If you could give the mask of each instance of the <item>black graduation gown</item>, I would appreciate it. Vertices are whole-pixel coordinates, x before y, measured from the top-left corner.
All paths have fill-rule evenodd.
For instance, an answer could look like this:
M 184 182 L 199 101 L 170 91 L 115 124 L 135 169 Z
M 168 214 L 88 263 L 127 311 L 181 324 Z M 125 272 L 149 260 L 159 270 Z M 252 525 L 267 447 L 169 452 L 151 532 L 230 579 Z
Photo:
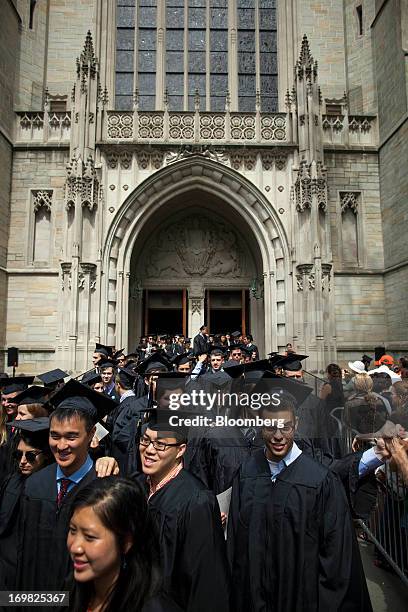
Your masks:
M 193 352 L 195 356 L 197 356 L 208 352 L 210 348 L 210 343 L 207 336 L 203 336 L 200 334 L 198 334 L 194 337 L 193 342 Z
M 0 487 L 2 484 L 9 475 L 15 471 L 15 462 L 13 461 L 12 454 L 14 449 L 16 445 L 16 437 L 15 433 L 9 431 L 7 440 L 4 444 L 0 446 Z
M 371 606 L 351 518 L 343 488 L 336 475 L 303 453 L 277 476 L 276 483 L 272 482 L 268 463 L 263 449 L 259 449 L 241 468 L 234 481 L 228 526 L 228 539 L 229 557 L 233 572 L 233 604 L 235 612 L 336 612 L 371 612 Z
M 18 588 L 25 590 L 58 590 L 62 588 L 69 573 L 71 563 L 67 549 L 66 541 L 72 504 L 79 491 L 97 477 L 93 467 L 85 476 L 65 497 L 58 512 L 56 501 L 57 493 L 56 476 L 57 464 L 51 464 L 31 476 L 26 480 L 25 491 L 22 501 L 18 567 Z
M 187 462 L 184 466 L 196 476 L 211 490 L 217 495 L 232 486 L 233 479 L 243 461 L 264 444 L 259 431 L 248 431 L 246 435 L 239 427 L 220 427 L 216 426 L 205 430 L 200 440 L 192 444 L 190 440 L 187 449 Z
M 229 612 L 229 571 L 226 556 L 225 543 L 221 523 L 219 506 L 214 495 L 194 476 L 183 469 L 179 474 L 151 497 L 149 501 L 149 508 L 158 527 L 165 592 L 186 612 Z M 133 476 L 145 485 L 147 491 L 146 477 L 142 474 Z
M 121 405 L 123 407 L 116 421 L 112 436 L 112 454 L 118 462 L 121 475 L 125 475 L 130 474 L 138 468 L 138 440 L 136 440 L 137 426 L 140 416 L 148 407 L 148 396 L 138 398 L 131 396 L 124 399 Z
M 144 605 L 141 612 L 183 612 L 183 610 L 171 599 L 164 595 L 158 595 L 153 597 L 148 601 Z
M 18 519 L 21 496 L 24 488 L 25 478 L 20 473 L 16 473 L 9 476 L 3 483 L 0 493 L 0 590 L 13 590 L 15 586 L 17 562 L 18 530 Z
M 319 439 L 317 445 L 315 440 L 303 438 L 299 439 L 295 438 L 297 445 L 306 453 L 311 457 L 334 472 L 340 479 L 344 487 L 349 503 L 350 509 L 354 518 L 368 519 L 375 506 L 377 499 L 377 487 L 375 473 L 371 472 L 362 477 L 359 476 L 359 464 L 363 454 L 363 451 L 348 454 L 338 459 L 334 457 L 330 452 L 322 450 Z

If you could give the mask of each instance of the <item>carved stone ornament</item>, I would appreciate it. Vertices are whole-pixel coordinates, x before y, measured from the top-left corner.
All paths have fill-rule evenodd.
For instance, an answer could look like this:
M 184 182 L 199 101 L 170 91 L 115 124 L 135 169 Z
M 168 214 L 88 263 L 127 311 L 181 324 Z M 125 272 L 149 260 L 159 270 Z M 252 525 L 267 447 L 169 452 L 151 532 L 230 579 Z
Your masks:
M 327 187 L 326 170 L 320 161 L 309 164 L 305 161 L 301 161 L 297 176 L 292 192 L 292 201 L 293 199 L 298 212 L 302 212 L 307 209 L 311 209 L 313 197 L 317 200 L 317 205 L 319 209 L 325 212 L 327 208 Z
M 62 263 L 61 264 L 61 287 L 62 291 L 65 291 L 65 289 L 71 290 L 72 281 L 71 270 L 72 265 L 71 262 L 64 262 Z
M 78 288 L 79 290 L 83 290 L 85 286 L 85 276 L 83 273 L 79 273 L 78 276 Z
M 100 185 L 93 159 L 90 155 L 84 164 L 80 157 L 76 158 L 72 158 L 71 162 L 67 166 L 66 193 L 66 205 L 67 211 L 71 207 L 75 207 L 77 201 L 82 207 L 87 206 L 90 211 L 94 210 L 97 206 L 100 199 Z
M 225 224 L 217 222 L 216 226 L 208 217 L 192 215 L 161 230 L 145 250 L 147 254 L 146 260 L 141 262 L 140 270 L 150 278 L 159 278 L 171 275 L 179 277 L 192 276 L 224 277 L 227 275 L 231 278 L 238 278 L 243 275 L 244 261 L 243 250 L 237 235 Z
M 297 291 L 303 291 L 306 285 L 310 291 L 315 289 L 315 275 L 313 271 L 312 273 L 313 268 L 313 264 L 301 264 L 296 267 L 297 274 L 296 272 Z
M 52 205 L 52 200 L 53 190 L 32 190 L 33 204 L 33 209 L 34 213 L 43 208 L 50 213 Z
M 354 214 L 357 214 L 358 210 L 360 194 L 359 192 L 341 192 L 340 195 L 341 213 L 345 213 L 347 209 L 351 209 Z
M 191 302 L 191 313 L 194 314 L 200 315 L 201 313 L 201 300 L 199 299 L 192 299 Z
M 183 145 L 176 151 L 171 151 L 166 154 L 166 162 L 168 164 L 197 155 L 205 157 L 217 162 L 228 163 L 228 158 L 225 154 L 224 151 L 216 149 L 210 145 Z
M 330 285 L 331 277 L 331 273 L 332 265 L 330 264 L 322 264 L 322 289 L 323 293 L 325 291 L 330 292 L 331 290 L 331 283 Z
M 86 284 L 86 277 L 89 276 L 89 287 L 92 292 L 96 289 L 96 281 L 97 277 L 96 272 L 96 264 L 85 262 L 81 262 L 80 265 L 81 271 L 78 276 L 78 285 L 79 289 L 84 289 Z

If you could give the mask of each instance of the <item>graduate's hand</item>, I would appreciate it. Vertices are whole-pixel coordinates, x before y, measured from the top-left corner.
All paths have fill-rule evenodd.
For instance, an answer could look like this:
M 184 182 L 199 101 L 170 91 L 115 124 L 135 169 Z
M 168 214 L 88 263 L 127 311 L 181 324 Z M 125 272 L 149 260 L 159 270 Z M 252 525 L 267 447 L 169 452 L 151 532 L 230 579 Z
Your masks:
M 391 455 L 386 443 L 386 439 L 382 438 L 376 438 L 376 444 L 374 447 L 374 451 L 377 457 L 382 460 L 386 460 L 390 458 Z
M 204 354 L 199 355 L 198 358 L 198 362 L 204 363 L 207 359 L 207 354 L 204 353 Z
M 222 525 L 224 528 L 227 520 L 228 514 L 224 512 L 221 512 L 221 519 Z
M 104 477 L 114 475 L 119 475 L 119 466 L 116 460 L 112 457 L 102 457 L 96 460 L 95 466 L 95 470 L 98 477 Z
M 391 456 L 391 464 L 393 464 L 401 474 L 403 479 L 406 485 L 408 482 L 408 457 L 407 453 L 408 449 L 408 440 L 402 440 L 397 437 L 385 441 L 388 448 Z M 393 465 L 390 465 L 391 469 Z
M 99 444 L 99 440 L 95 434 L 92 439 L 90 446 L 92 448 L 98 448 Z

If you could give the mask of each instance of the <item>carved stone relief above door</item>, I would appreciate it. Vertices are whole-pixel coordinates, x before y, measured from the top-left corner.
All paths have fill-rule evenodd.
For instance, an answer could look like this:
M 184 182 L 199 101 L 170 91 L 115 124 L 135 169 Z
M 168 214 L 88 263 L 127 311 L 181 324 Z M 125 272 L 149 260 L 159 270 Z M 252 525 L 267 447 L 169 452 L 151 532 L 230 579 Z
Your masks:
M 252 266 L 251 258 L 243 240 L 234 230 L 222 221 L 215 221 L 206 216 L 200 214 L 185 217 L 158 231 L 142 250 L 146 253 L 139 261 L 139 276 L 151 279 L 166 277 L 173 275 L 179 278 L 193 277 L 218 278 L 224 277 L 236 279 L 250 274 Z

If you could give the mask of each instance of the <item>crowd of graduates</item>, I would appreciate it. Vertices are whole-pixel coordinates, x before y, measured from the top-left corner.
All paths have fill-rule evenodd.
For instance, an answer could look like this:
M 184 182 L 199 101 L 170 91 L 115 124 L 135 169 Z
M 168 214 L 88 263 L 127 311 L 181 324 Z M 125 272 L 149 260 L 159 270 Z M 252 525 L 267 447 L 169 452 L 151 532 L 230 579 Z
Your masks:
M 347 372 L 330 363 L 326 382 L 316 390 L 307 383 L 302 363 L 306 358 L 288 344 L 284 354 L 272 353 L 262 360 L 251 336 L 239 332 L 211 337 L 204 325 L 192 342 L 180 336 L 146 336 L 131 355 L 100 344 L 96 345 L 90 369 L 75 379 L 59 369 L 35 376 L 1 377 L 2 405 L 0 423 L 0 591 L 68 591 L 71 609 L 80 612 L 142 611 L 147 612 L 250 612 L 281 612 L 322 610 L 365 611 L 372 610 L 352 519 L 368 517 L 376 503 L 376 476 L 387 464 L 407 479 L 407 383 L 394 363 L 380 363 L 370 370 L 367 361 L 350 362 Z M 171 400 L 194 396 L 193 392 L 217 399 L 199 405 L 183 401 L 182 409 L 172 410 Z M 343 442 L 344 427 L 354 435 L 353 450 L 345 448 Z M 222 426 L 215 425 L 217 416 L 228 417 Z M 255 409 L 253 399 L 265 398 Z

